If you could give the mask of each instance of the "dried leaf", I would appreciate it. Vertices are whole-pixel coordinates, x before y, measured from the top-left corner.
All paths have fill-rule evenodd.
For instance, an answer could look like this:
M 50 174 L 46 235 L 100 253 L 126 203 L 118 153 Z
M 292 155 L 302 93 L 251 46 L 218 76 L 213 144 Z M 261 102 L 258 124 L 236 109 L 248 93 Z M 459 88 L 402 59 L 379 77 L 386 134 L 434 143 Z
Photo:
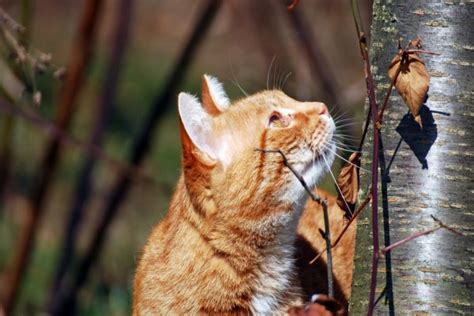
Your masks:
M 399 93 L 402 97 L 416 121 L 421 127 L 421 118 L 419 115 L 420 110 L 425 100 L 429 87 L 430 77 L 423 61 L 416 53 L 409 53 L 402 49 L 400 49 L 391 62 L 388 70 L 388 74 L 392 81 L 395 80 L 395 86 Z M 421 48 L 421 40 L 418 38 L 409 42 L 410 47 Z
M 354 207 L 357 202 L 358 193 L 359 189 L 359 179 L 358 168 L 360 165 L 360 161 L 361 153 L 352 153 L 348 160 L 350 163 L 346 164 L 341 170 L 337 179 L 337 183 L 341 191 L 337 199 L 337 203 L 339 207 L 347 212 L 352 213 Z M 344 198 L 348 205 L 352 209 L 348 210 L 345 201 L 344 203 Z M 343 198 L 341 195 L 342 192 Z

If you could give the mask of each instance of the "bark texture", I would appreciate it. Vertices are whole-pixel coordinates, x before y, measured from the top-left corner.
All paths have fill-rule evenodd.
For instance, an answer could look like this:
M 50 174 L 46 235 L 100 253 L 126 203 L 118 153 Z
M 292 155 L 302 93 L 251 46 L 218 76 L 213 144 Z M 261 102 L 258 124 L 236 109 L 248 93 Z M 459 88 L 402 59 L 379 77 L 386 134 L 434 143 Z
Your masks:
M 392 93 L 384 119 L 380 160 L 382 183 L 380 190 L 379 214 L 381 231 L 379 236 L 386 246 L 416 232 L 435 227 L 431 214 L 466 235 L 462 238 L 443 229 L 429 235 L 413 240 L 380 258 L 378 270 L 377 303 L 373 314 L 380 315 L 427 315 L 432 314 L 455 315 L 474 315 L 473 273 L 474 269 L 474 143 L 473 75 L 474 61 L 474 4 L 462 1 L 376 1 L 374 3 L 371 39 L 371 56 L 378 100 L 382 100 L 390 81 L 387 74 L 387 69 L 391 59 L 396 52 L 398 39 L 403 36 L 404 44 L 420 35 L 425 49 L 438 52 L 443 55 L 421 55 L 431 76 L 431 81 L 427 99 L 421 111 L 423 130 L 414 120 L 397 92 Z M 367 311 L 371 266 L 370 212 L 366 210 L 358 223 L 357 244 L 351 307 L 351 315 L 364 315 Z M 362 164 L 367 169 L 370 165 L 371 150 L 369 138 L 365 146 Z M 369 185 L 370 175 L 362 174 L 361 187 L 367 189 Z

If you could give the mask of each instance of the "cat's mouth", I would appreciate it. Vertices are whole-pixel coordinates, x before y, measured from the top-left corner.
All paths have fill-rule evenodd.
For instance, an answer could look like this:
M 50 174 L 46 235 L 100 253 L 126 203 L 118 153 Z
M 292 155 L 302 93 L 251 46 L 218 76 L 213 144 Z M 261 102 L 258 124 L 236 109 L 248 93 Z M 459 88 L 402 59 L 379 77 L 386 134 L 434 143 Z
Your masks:
M 314 188 L 321 178 L 330 171 L 331 166 L 334 160 L 335 144 L 332 140 L 327 142 L 327 144 L 318 150 L 318 152 L 313 155 L 312 159 L 308 160 L 303 167 L 301 173 L 306 183 L 312 188 Z
M 309 186 L 314 187 L 317 183 L 330 169 L 335 157 L 336 147 L 334 139 L 335 125 L 331 117 L 327 117 L 323 124 L 325 125 L 324 132 L 316 131 L 314 133 L 309 147 L 312 153 L 312 157 L 303 168 L 302 175 Z

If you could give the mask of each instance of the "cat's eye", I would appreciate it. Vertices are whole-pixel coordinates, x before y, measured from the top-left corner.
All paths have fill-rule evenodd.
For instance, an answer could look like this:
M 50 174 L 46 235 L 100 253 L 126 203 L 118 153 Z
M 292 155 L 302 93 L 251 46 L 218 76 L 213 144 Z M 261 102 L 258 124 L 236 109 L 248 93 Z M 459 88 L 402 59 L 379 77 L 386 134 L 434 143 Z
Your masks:
M 276 111 L 274 111 L 270 116 L 268 122 L 268 126 L 271 128 L 280 128 L 287 127 L 289 124 L 289 117 L 285 117 L 280 113 Z

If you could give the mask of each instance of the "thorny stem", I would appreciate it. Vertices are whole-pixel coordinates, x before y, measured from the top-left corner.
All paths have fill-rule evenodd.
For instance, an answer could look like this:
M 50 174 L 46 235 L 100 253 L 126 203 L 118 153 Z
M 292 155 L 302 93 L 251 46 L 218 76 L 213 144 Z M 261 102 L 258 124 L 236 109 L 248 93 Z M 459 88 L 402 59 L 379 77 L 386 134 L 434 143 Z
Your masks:
M 463 236 L 465 236 L 460 232 L 459 232 L 453 228 L 448 226 L 438 219 L 432 215 L 431 214 L 432 219 L 439 225 L 435 227 L 425 231 L 419 232 L 409 236 L 386 247 L 382 248 L 380 252 L 381 254 L 385 254 L 389 252 L 395 248 L 400 246 L 416 238 L 430 234 L 442 228 L 446 229 L 458 235 Z
M 370 62 L 366 37 L 363 31 L 363 26 L 360 17 L 360 12 L 357 4 L 357 0 L 351 0 L 352 7 L 352 11 L 359 41 L 359 45 L 364 64 L 367 92 L 373 124 L 373 142 L 372 165 L 372 177 L 371 181 L 372 191 L 372 234 L 373 246 L 372 269 L 370 288 L 368 312 L 369 316 L 373 314 L 377 276 L 377 271 L 379 256 L 379 246 L 378 213 L 378 194 L 377 190 L 378 178 L 378 152 L 380 131 L 376 127 L 378 120 L 377 104 L 376 102 L 374 85 L 370 67 Z
M 266 153 L 275 153 L 280 154 L 283 160 L 283 164 L 290 169 L 290 170 L 295 176 L 304 188 L 312 200 L 320 204 L 323 208 L 325 229 L 324 237 L 326 242 L 327 264 L 328 295 L 331 297 L 334 297 L 334 288 L 333 277 L 332 260 L 331 245 L 330 230 L 327 200 L 323 199 L 311 190 L 304 179 L 294 168 L 288 161 L 285 155 L 282 150 L 278 149 L 260 149 L 258 148 L 254 150 Z
M 371 194 L 369 193 L 364 200 L 353 214 L 350 220 L 349 221 L 338 236 L 334 242 L 331 246 L 331 249 L 336 247 L 350 226 L 364 209 L 371 199 Z M 318 260 L 327 249 L 327 245 L 326 248 L 320 252 L 317 256 L 310 261 L 309 264 L 312 264 Z

